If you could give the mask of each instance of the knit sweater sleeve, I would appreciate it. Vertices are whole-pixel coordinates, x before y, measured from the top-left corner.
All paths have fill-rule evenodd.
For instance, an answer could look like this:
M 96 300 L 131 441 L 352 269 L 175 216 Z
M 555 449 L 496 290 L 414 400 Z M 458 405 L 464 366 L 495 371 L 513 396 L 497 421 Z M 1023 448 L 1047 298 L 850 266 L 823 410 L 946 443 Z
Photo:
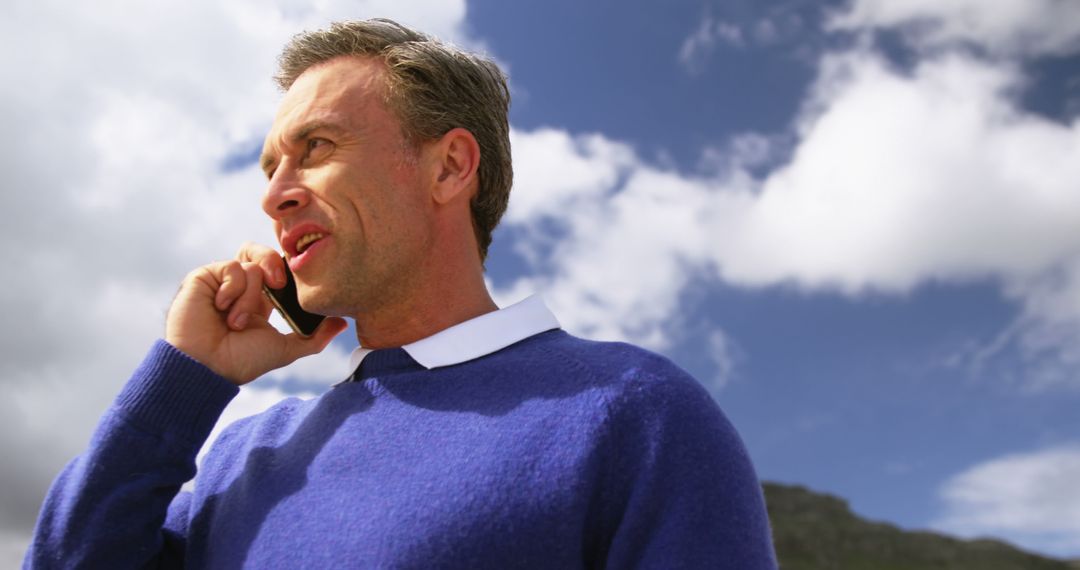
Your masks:
M 612 493 L 610 504 L 618 510 L 608 519 L 615 521 L 606 563 L 607 568 L 727 568 L 749 570 L 777 568 L 761 486 L 741 439 L 714 401 L 695 379 L 666 361 L 638 369 L 613 405 L 611 424 L 612 449 L 609 464 Z
M 183 540 L 183 526 L 174 524 L 165 526 L 167 512 L 183 483 L 195 476 L 195 456 L 227 403 L 235 396 L 239 389 L 163 341 L 157 342 L 99 423 L 87 450 L 63 470 L 48 491 L 23 568 L 135 568 L 171 565 Z

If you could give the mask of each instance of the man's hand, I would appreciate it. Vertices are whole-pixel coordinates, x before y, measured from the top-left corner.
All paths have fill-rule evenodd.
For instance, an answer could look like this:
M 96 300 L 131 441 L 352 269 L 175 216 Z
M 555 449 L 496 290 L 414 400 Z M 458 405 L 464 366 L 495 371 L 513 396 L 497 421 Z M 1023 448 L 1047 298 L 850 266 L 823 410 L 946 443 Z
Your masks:
M 215 263 L 196 269 L 187 275 L 168 313 L 165 340 L 177 348 L 237 385 L 245 384 L 270 371 L 287 365 L 299 358 L 320 352 L 347 326 L 343 319 L 334 317 L 325 319 L 312 337 L 306 339 L 294 333 L 282 334 L 267 322 L 273 306 L 262 291 L 262 283 L 277 288 L 285 285 L 283 262 L 274 250 L 253 244 L 244 244 L 235 260 Z

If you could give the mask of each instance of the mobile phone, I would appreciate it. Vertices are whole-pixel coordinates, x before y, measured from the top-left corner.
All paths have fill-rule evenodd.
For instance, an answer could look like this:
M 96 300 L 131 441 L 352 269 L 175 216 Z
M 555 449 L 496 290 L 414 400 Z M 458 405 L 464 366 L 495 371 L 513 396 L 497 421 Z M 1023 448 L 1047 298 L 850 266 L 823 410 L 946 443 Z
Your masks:
M 285 266 L 286 283 L 284 287 L 276 289 L 268 287 L 264 282 L 263 288 L 270 300 L 292 329 L 299 335 L 306 338 L 311 336 L 325 317 L 305 310 L 299 304 L 296 284 L 292 273 L 285 258 L 282 258 Z

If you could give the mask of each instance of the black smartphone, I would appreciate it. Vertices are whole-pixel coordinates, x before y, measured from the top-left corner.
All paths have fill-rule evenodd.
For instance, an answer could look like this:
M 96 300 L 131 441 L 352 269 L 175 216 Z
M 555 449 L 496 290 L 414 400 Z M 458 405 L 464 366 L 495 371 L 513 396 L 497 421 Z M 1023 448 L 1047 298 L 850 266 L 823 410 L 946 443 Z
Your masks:
M 278 289 L 271 288 L 264 284 L 263 289 L 276 308 L 295 332 L 304 337 L 310 337 L 325 318 L 325 316 L 312 313 L 304 310 L 299 304 L 296 283 L 287 262 L 283 257 L 285 267 L 286 285 Z

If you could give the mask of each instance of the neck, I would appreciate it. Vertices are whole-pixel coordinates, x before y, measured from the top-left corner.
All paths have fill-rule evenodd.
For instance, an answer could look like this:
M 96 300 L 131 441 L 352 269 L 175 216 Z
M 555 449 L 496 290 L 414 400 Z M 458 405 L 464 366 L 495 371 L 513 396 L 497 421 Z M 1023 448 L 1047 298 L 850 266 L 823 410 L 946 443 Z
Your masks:
M 498 309 L 487 290 L 479 260 L 474 271 L 439 271 L 427 274 L 426 279 L 419 286 L 420 293 L 407 296 L 400 301 L 381 307 L 376 311 L 354 315 L 358 339 L 361 346 L 372 349 L 398 347 L 420 340 L 452 326 Z

